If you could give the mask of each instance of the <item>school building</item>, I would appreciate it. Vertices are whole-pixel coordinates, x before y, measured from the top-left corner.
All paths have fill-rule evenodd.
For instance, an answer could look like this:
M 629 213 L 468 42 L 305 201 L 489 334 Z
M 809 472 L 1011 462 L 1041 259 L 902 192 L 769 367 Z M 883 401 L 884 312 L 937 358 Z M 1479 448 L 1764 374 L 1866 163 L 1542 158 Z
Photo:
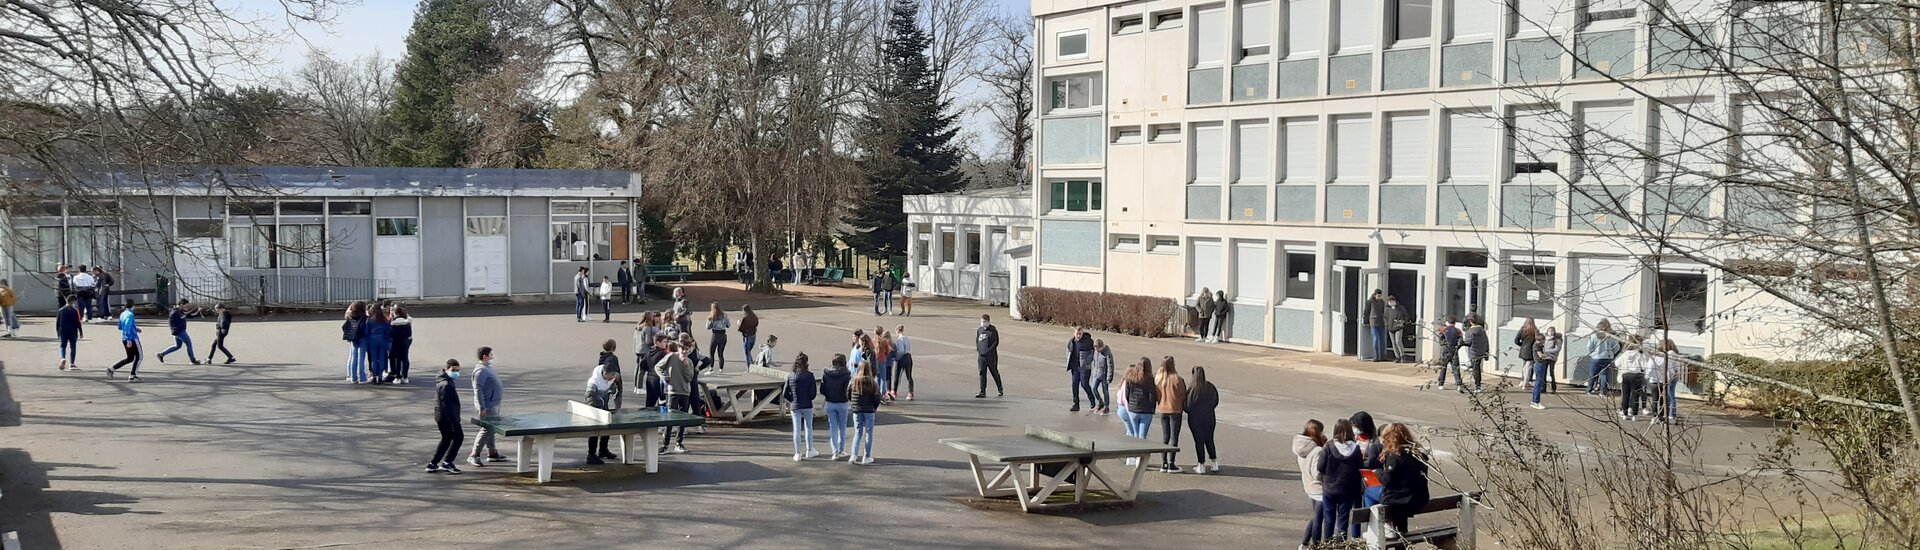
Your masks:
M 104 265 L 118 280 L 117 289 L 152 289 L 163 276 L 175 297 L 254 304 L 333 303 L 379 298 L 408 302 L 535 301 L 572 299 L 572 277 L 579 267 L 590 267 L 595 278 L 613 275 L 620 261 L 635 258 L 633 232 L 642 179 L 636 173 L 607 171 L 416 168 L 245 167 L 213 171 L 151 172 L 107 168 L 82 175 L 85 196 L 9 197 L 4 252 L 7 279 L 20 291 L 22 311 L 52 310 L 56 299 L 54 272 L 59 265 Z M 0 169 L 10 188 L 30 192 L 41 176 L 28 171 Z

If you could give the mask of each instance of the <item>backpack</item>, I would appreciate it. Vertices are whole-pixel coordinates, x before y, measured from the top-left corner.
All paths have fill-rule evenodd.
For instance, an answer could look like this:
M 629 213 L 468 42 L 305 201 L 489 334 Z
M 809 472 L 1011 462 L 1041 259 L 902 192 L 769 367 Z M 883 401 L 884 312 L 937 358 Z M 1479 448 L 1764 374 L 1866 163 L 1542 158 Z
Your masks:
M 358 319 L 347 319 L 342 323 L 343 341 L 352 341 L 357 340 L 360 332 L 360 328 L 363 321 Z

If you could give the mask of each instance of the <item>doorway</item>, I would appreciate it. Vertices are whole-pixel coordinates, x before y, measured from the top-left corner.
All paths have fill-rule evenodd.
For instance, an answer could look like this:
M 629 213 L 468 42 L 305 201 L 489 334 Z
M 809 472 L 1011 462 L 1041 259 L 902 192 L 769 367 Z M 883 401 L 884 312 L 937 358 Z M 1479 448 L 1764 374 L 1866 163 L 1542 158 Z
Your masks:
M 1361 297 L 1365 291 L 1361 284 L 1361 268 L 1357 266 L 1338 265 L 1334 267 L 1335 273 L 1330 279 L 1329 295 L 1332 299 L 1332 322 L 1334 327 L 1331 345 L 1333 352 L 1339 355 L 1356 355 L 1360 348 L 1360 324 L 1364 321 L 1361 317 Z
M 1402 329 L 1397 333 L 1390 333 L 1390 338 L 1398 338 L 1400 349 L 1411 354 L 1415 363 L 1419 361 L 1418 343 L 1423 330 L 1427 328 L 1423 314 L 1420 307 L 1424 299 L 1424 290 L 1423 278 L 1416 269 L 1404 268 L 1388 269 L 1386 291 L 1396 299 L 1399 308 L 1406 314 L 1407 323 L 1395 328 Z M 1405 360 L 1404 356 L 1396 359 Z
M 506 219 L 502 217 L 470 217 L 466 219 L 465 250 L 467 295 L 505 295 L 508 289 L 508 238 L 506 234 Z
M 1482 313 L 1484 307 L 1485 285 L 1480 273 L 1466 272 L 1450 272 L 1447 274 L 1443 307 L 1445 315 L 1450 315 L 1464 322 L 1474 315 Z

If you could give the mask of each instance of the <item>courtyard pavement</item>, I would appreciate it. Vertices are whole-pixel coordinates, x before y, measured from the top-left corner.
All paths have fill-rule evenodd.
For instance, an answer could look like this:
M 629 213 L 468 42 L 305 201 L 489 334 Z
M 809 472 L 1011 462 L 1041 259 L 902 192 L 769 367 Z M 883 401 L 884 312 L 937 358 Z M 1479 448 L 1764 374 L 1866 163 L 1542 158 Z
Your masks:
M 431 419 L 433 372 L 449 357 L 471 365 L 476 346 L 494 346 L 508 412 L 559 411 L 581 392 L 603 339 L 618 341 L 623 366 L 631 372 L 631 330 L 642 306 L 619 307 L 613 324 L 572 322 L 568 304 L 417 308 L 414 382 L 407 387 L 347 385 L 337 313 L 238 318 L 229 341 L 239 364 L 189 366 L 183 353 L 162 364 L 150 356 L 170 344 L 163 318 L 144 317 L 144 383 L 107 378 L 105 368 L 120 357 L 112 326 L 88 325 L 79 371 L 58 372 L 50 318 L 28 318 L 19 339 L 0 341 L 0 532 L 18 531 L 25 548 L 420 548 L 744 547 L 1082 548 L 1087 547 L 1292 547 L 1308 511 L 1288 444 L 1306 418 L 1331 421 L 1367 409 L 1381 422 L 1408 422 L 1431 434 L 1457 433 L 1464 420 L 1459 396 L 1418 387 L 1425 375 L 1410 366 L 1372 366 L 1319 354 L 1102 334 L 1121 362 L 1173 354 L 1183 368 L 1202 364 L 1221 391 L 1219 475 L 1148 473 L 1139 505 L 1126 509 L 1051 516 L 969 505 L 973 490 L 964 455 L 935 442 L 939 438 L 1018 433 L 1026 424 L 1121 433 L 1119 418 L 1068 412 L 1068 382 L 1060 351 L 1069 329 L 1007 320 L 1004 308 L 921 299 L 913 317 L 875 317 L 859 291 L 834 290 L 780 298 L 747 295 L 726 284 L 689 285 L 696 308 L 718 299 L 731 313 L 749 299 L 763 317 L 761 335 L 779 335 L 785 355 L 807 352 L 818 366 L 847 349 L 851 329 L 905 324 L 914 342 L 918 399 L 881 408 L 872 466 L 813 460 L 795 463 L 785 420 L 744 428 L 717 425 L 687 439 L 688 454 L 664 455 L 658 474 L 642 474 L 642 465 L 583 467 L 584 440 L 562 440 L 554 483 L 538 485 L 503 462 L 454 476 L 420 472 L 437 438 Z M 1005 398 L 978 399 L 972 337 L 981 313 L 993 314 L 1001 332 Z M 1707 439 L 1724 457 L 1765 436 L 1763 427 L 1739 416 L 1699 415 Z M 1564 396 L 1538 417 L 1549 423 L 1576 424 L 1607 403 Z M 190 327 L 201 352 L 212 340 L 211 325 L 197 319 Z M 1457 467 L 1442 463 L 1454 484 L 1466 483 Z M 736 333 L 728 366 L 741 368 Z M 826 449 L 824 421 L 816 429 L 816 447 Z M 1192 466 L 1191 440 L 1184 440 L 1182 463 Z

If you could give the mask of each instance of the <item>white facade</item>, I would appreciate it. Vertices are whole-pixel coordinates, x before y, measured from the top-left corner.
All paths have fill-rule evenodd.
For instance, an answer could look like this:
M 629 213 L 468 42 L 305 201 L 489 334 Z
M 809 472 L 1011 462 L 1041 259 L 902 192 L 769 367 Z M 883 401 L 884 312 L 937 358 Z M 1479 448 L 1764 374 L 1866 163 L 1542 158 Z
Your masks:
M 971 299 L 1012 306 L 1014 293 L 1033 278 L 1031 261 L 1025 254 L 1033 234 L 1031 192 L 1022 186 L 955 193 L 905 196 L 902 203 L 909 223 L 908 248 L 910 280 L 916 284 L 916 291 L 938 296 Z
M 1611 222 L 1569 203 L 1569 147 L 1541 141 L 1548 119 L 1534 109 L 1556 109 L 1592 127 L 1659 132 L 1661 117 L 1647 100 L 1599 77 L 1652 77 L 1646 10 L 1633 3 L 1470 0 L 1034 1 L 1039 112 L 1033 208 L 1037 286 L 1181 298 L 1189 303 L 1200 288 L 1227 291 L 1234 306 L 1230 337 L 1237 342 L 1352 355 L 1364 345 L 1358 310 L 1374 288 L 1396 294 L 1416 320 L 1482 314 L 1501 358 L 1495 371 L 1517 372 L 1510 340 L 1525 317 L 1570 335 L 1569 357 L 1583 356 L 1592 325 L 1603 318 L 1629 330 L 1653 326 L 1657 285 L 1667 289 L 1670 326 L 1683 353 L 1739 352 L 1765 356 L 1779 325 L 1750 323 L 1775 307 L 1755 291 L 1724 283 L 1700 266 L 1655 262 L 1600 233 Z M 1644 168 L 1623 166 L 1575 183 L 1605 187 Z M 1719 214 L 1720 201 L 1702 196 L 1698 212 L 1666 211 L 1671 219 Z M 1561 379 L 1585 379 L 1586 362 L 1563 360 Z M 1551 92 L 1528 93 L 1523 84 L 1553 82 Z M 1435 356 L 1433 343 L 1422 341 L 1419 357 Z M 1724 95 L 1688 99 L 1729 104 Z M 1580 65 L 1566 51 L 1586 52 Z

